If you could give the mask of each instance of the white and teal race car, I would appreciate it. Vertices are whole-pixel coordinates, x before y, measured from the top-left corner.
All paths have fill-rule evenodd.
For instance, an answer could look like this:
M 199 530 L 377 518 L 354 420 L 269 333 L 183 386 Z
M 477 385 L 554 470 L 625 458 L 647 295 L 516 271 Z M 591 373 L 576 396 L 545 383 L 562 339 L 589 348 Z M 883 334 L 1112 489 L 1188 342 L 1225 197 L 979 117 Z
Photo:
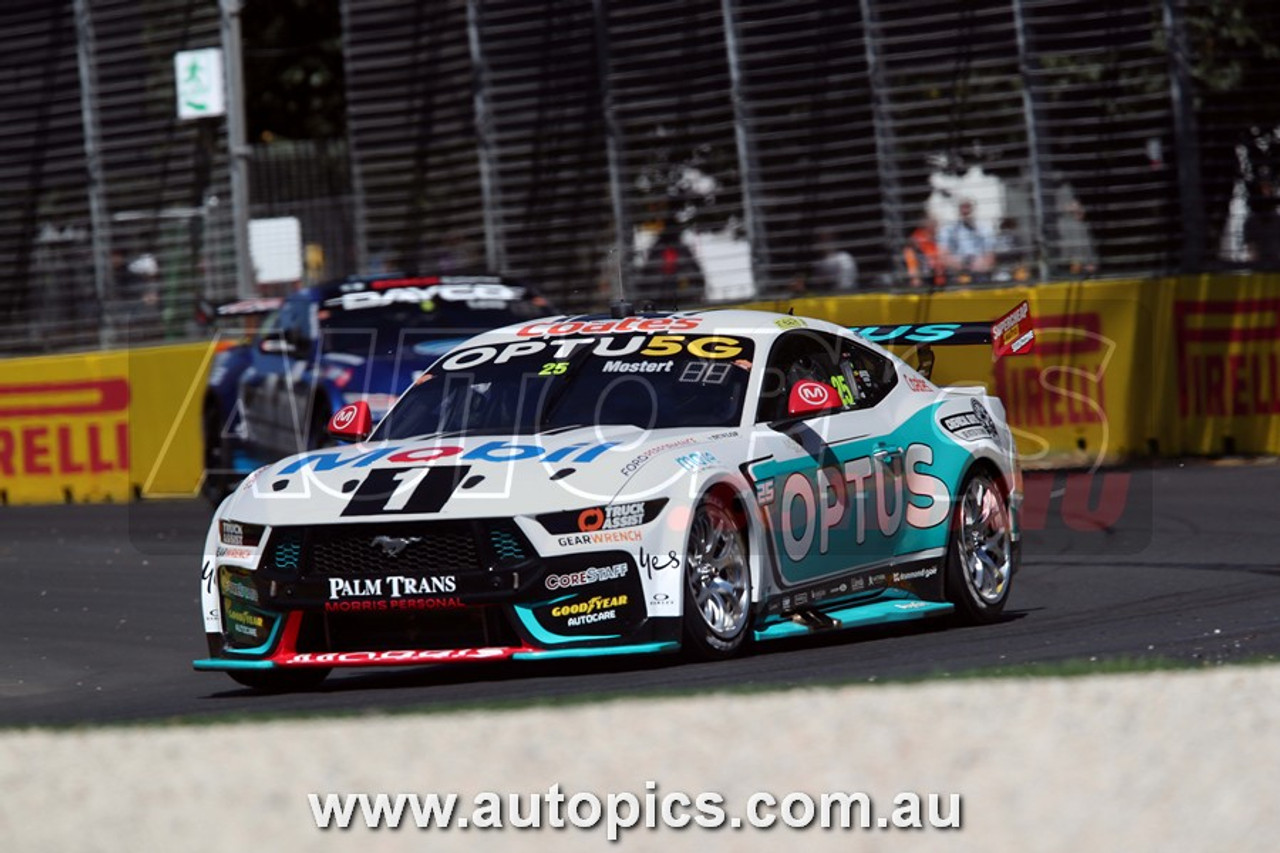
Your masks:
M 202 597 L 209 656 L 194 663 L 263 690 L 315 686 L 333 668 L 686 651 L 700 657 L 732 656 L 748 643 L 951 613 L 986 623 L 1001 615 L 1019 559 L 1020 478 L 1015 446 L 1000 402 L 979 388 L 938 388 L 922 373 L 869 339 L 886 336 L 933 344 L 1028 337 L 1019 325 L 939 324 L 857 332 L 825 321 L 754 311 L 728 310 L 544 318 L 476 336 L 447 353 L 414 382 L 375 429 L 365 403 L 345 406 L 330 421 L 330 433 L 351 444 L 295 455 L 253 472 L 217 509 L 204 547 Z

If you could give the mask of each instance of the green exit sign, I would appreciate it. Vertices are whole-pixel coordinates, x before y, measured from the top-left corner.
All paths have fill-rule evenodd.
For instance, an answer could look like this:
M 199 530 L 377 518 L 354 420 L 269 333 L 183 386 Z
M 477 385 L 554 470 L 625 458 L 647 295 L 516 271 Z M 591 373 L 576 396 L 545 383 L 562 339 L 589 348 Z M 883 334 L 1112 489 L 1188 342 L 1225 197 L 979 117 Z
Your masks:
M 194 119 L 223 116 L 226 112 L 225 105 L 222 51 L 219 47 L 176 52 L 174 56 L 179 119 Z

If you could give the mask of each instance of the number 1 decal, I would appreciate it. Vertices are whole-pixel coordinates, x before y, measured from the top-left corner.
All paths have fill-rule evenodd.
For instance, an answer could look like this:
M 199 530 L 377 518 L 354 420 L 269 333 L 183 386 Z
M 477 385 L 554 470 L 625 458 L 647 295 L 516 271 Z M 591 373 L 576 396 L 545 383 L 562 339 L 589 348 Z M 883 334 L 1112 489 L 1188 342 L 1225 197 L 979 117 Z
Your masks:
M 368 515 L 438 513 L 470 470 L 470 466 L 440 466 L 436 467 L 410 467 L 373 469 L 359 486 L 342 512 L 342 516 L 364 516 Z

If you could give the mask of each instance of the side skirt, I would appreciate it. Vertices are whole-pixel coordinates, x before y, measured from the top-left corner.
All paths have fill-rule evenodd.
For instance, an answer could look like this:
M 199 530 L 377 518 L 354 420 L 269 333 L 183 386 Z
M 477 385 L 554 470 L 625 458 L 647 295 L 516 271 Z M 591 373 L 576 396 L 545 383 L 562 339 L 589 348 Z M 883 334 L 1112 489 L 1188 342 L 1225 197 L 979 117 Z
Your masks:
M 954 611 L 954 605 L 948 602 L 924 601 L 897 590 L 887 590 L 885 594 L 871 601 L 820 611 L 798 611 L 785 621 L 776 622 L 753 632 L 755 640 L 768 640 L 807 635 L 833 630 L 838 630 L 916 620 L 927 617 L 943 615 Z

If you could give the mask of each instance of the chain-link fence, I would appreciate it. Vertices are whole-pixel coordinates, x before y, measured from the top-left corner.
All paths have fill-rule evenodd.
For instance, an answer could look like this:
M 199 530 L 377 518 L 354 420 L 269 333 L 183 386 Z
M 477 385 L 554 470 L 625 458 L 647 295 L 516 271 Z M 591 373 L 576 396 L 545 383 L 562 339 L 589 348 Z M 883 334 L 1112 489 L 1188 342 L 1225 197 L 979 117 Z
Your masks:
M 196 335 L 195 303 L 358 272 L 488 269 L 538 285 L 567 310 L 597 308 L 618 294 L 684 305 L 790 293 L 936 287 L 1247 267 L 1280 268 L 1276 175 L 1280 159 L 1280 7 L 1264 0 L 973 0 L 942 5 L 918 0 L 484 0 L 348 0 L 340 5 L 347 109 L 344 140 L 254 142 L 248 155 L 249 218 L 272 234 L 298 234 L 280 253 L 300 255 L 296 273 L 239 283 L 224 120 L 179 121 L 175 111 L 174 51 L 219 45 L 226 10 L 273 0 L 212 3 L 189 0 L 65 0 L 38 8 L 0 10 L 0 100 L 7 114 L 0 143 L 0 349 L 27 351 L 185 338 Z

